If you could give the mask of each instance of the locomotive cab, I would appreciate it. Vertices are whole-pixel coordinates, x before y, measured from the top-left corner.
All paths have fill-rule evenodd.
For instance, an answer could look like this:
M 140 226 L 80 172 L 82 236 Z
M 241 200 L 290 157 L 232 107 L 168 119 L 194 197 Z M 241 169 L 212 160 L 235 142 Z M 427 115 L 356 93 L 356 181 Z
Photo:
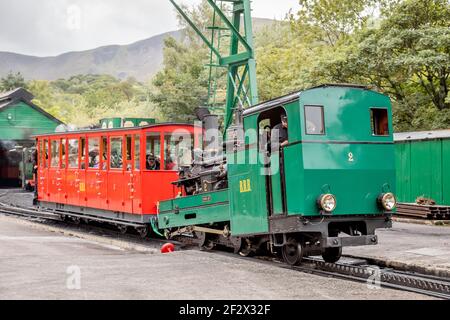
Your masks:
M 282 252 L 285 260 L 293 264 L 298 263 L 304 255 L 323 255 L 326 261 L 335 262 L 341 257 L 342 247 L 377 244 L 376 228 L 391 228 L 391 217 L 396 205 L 394 193 L 395 183 L 395 170 L 391 105 L 388 97 L 361 86 L 339 85 L 326 85 L 276 99 L 244 111 L 245 148 L 228 153 L 230 186 L 236 186 L 231 190 L 231 228 L 235 236 L 251 236 L 261 232 L 270 234 L 270 242 Z M 283 133 L 274 132 L 274 128 L 279 128 L 281 119 L 287 115 L 287 145 L 282 143 Z M 258 128 L 258 134 L 247 133 L 249 128 Z M 250 164 L 254 158 L 258 158 L 258 165 Z M 247 162 L 238 161 L 239 153 L 246 154 L 239 156 Z

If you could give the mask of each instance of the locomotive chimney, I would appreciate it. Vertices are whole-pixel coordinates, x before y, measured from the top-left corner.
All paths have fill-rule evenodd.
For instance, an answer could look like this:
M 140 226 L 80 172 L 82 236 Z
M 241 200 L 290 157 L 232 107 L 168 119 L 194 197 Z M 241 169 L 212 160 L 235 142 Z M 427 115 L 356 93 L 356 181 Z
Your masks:
M 205 158 L 210 158 L 219 155 L 222 150 L 221 144 L 220 140 L 221 136 L 219 132 L 219 121 L 217 115 L 212 115 L 207 108 L 202 107 L 195 110 L 196 115 L 202 122 L 204 133 L 203 139 L 204 145 L 204 154 Z

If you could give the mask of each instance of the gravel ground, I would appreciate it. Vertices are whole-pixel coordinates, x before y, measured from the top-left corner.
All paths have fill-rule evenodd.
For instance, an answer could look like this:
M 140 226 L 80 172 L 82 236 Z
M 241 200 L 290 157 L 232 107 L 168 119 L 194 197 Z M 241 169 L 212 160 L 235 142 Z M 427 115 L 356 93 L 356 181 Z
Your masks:
M 0 188 L 0 202 L 2 203 L 23 206 L 28 206 L 26 207 L 32 206 L 33 196 L 34 198 L 34 193 L 32 192 L 25 192 L 24 190 L 20 189 L 4 189 Z
M 230 257 L 224 257 L 217 254 L 193 251 L 179 252 L 169 256 L 139 254 L 120 244 L 116 247 L 114 242 L 77 239 L 45 235 L 45 231 L 51 234 L 51 230 L 31 231 L 40 234 L 37 238 L 28 235 L 29 226 L 21 224 L 20 220 L 3 217 L 0 221 L 0 257 L 0 280 L 9 271 L 19 269 L 24 273 L 12 274 L 4 279 L 10 284 L 4 288 L 4 281 L 0 281 L 0 298 L 5 297 L 33 298 L 28 293 L 6 289 L 16 287 L 7 280 L 18 281 L 21 285 L 33 278 L 34 265 L 46 265 L 37 272 L 44 272 L 44 282 L 53 287 L 46 291 L 45 295 L 34 292 L 40 298 L 111 298 L 116 299 L 127 298 L 119 293 L 129 286 L 138 291 L 129 298 L 151 298 L 142 286 L 147 283 L 151 287 L 157 284 L 159 298 L 206 299 L 210 297 L 221 299 L 384 299 L 387 291 L 395 299 L 415 299 L 424 297 L 391 290 L 368 290 L 367 286 L 350 282 L 313 276 Z M 386 230 L 378 230 L 379 245 L 344 249 L 344 254 L 377 259 L 389 262 L 393 265 L 419 267 L 429 270 L 450 271 L 450 228 L 394 222 L 394 229 Z M 75 258 L 77 265 L 83 266 L 83 277 L 85 285 L 81 291 L 68 292 L 58 287 L 51 275 L 61 273 Z M 0 189 L 0 202 L 24 206 L 32 206 L 33 193 L 16 190 Z M 17 229 L 18 234 L 25 233 L 25 236 L 17 236 L 17 239 L 3 237 Z M 192 293 L 179 287 L 191 287 Z M 20 260 L 14 261 L 8 258 L 16 258 L 16 253 Z M 48 275 L 45 270 L 54 270 Z M 100 274 L 106 276 L 97 279 Z M 22 256 L 26 263 L 21 263 Z M 201 284 L 201 291 L 197 285 Z M 111 285 L 110 280 L 116 283 Z M 108 279 L 108 283 L 102 283 Z
M 14 218 L 0 215 L 0 295 L 0 299 L 204 299 L 262 300 L 295 299 L 327 300 L 334 299 L 375 299 L 379 300 L 408 299 L 428 299 L 428 297 L 411 293 L 387 289 L 371 289 L 365 284 L 311 275 L 252 260 L 214 253 L 195 251 L 181 251 L 166 255 L 153 252 L 139 253 L 95 241 L 66 236 L 57 233 L 41 230 L 39 226 L 31 227 L 29 222 Z

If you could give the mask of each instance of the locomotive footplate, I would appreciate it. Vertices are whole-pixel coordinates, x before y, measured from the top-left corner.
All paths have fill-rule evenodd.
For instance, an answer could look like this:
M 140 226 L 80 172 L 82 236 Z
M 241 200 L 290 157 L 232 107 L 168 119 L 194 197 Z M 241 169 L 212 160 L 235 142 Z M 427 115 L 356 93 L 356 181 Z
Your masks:
M 338 237 L 329 237 L 322 239 L 321 244 L 323 248 L 339 247 L 358 246 L 374 245 L 378 244 L 378 237 L 375 235 L 367 235 L 365 236 L 360 236 Z
M 270 217 L 269 221 L 270 225 L 270 233 L 277 235 L 285 235 L 283 238 L 290 234 L 302 234 L 311 239 L 315 239 L 320 242 L 320 247 L 325 248 L 355 246 L 376 245 L 378 242 L 378 238 L 375 234 L 376 229 L 383 228 L 392 228 L 392 222 L 391 215 L 361 216 L 345 216 L 317 217 L 287 216 L 283 215 Z

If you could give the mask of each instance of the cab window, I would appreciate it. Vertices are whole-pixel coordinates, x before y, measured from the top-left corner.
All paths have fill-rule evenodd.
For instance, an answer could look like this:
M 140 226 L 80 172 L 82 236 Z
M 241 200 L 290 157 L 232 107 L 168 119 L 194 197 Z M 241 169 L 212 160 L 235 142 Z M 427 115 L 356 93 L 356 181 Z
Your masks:
M 60 153 L 59 155 L 60 148 L 60 144 L 58 140 L 51 140 L 51 167 L 54 168 L 59 168 L 60 164 Z
M 388 113 L 387 109 L 377 108 L 372 108 L 371 111 L 371 122 L 372 134 L 378 136 L 388 136 L 389 134 L 389 130 Z
M 324 106 L 305 106 L 305 130 L 307 135 L 325 135 L 324 116 Z
M 122 169 L 123 167 L 123 138 L 121 137 L 112 137 L 110 141 L 110 168 L 113 169 Z

